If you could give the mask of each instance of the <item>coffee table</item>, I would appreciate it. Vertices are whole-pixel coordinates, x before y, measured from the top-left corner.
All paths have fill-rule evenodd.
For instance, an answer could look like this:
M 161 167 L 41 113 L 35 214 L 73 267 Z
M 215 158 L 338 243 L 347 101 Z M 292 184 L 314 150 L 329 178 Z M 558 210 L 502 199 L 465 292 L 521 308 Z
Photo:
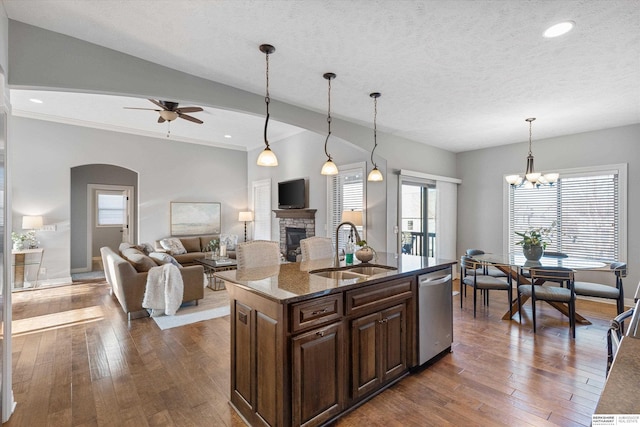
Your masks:
M 235 270 L 237 267 L 237 263 L 235 259 L 226 258 L 216 259 L 200 258 L 193 260 L 198 264 L 203 265 L 206 276 L 208 280 L 207 287 L 215 291 L 221 290 L 225 289 L 224 285 L 224 281 L 218 279 L 214 277 L 214 273 L 229 270 Z

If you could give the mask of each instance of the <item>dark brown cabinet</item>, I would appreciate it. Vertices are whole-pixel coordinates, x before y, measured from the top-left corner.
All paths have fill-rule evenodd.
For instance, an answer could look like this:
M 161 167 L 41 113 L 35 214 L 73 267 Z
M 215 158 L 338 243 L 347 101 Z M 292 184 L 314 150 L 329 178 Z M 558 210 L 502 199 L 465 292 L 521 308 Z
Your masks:
M 352 398 L 357 399 L 375 390 L 388 381 L 404 373 L 408 368 L 406 331 L 407 311 L 406 304 L 403 303 L 384 310 L 354 319 L 351 324 L 351 370 Z
M 318 425 L 337 415 L 342 411 L 344 403 L 344 341 L 343 322 L 338 322 L 325 327 L 316 329 L 296 336 L 292 338 L 292 411 L 293 425 L 300 426 Z

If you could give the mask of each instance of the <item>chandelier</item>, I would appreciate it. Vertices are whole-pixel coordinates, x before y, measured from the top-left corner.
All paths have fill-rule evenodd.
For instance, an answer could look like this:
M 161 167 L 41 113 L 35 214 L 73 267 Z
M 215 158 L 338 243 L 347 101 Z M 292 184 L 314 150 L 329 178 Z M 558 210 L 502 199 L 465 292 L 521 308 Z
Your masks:
M 534 171 L 534 158 L 532 152 L 532 122 L 537 118 L 528 118 L 524 120 L 529 123 L 529 150 L 527 158 L 527 164 L 524 178 L 519 175 L 509 175 L 505 177 L 506 181 L 513 187 L 519 187 L 530 188 L 539 187 L 543 185 L 548 185 L 550 186 L 557 182 L 559 175 L 558 173 L 552 173 L 542 174 Z

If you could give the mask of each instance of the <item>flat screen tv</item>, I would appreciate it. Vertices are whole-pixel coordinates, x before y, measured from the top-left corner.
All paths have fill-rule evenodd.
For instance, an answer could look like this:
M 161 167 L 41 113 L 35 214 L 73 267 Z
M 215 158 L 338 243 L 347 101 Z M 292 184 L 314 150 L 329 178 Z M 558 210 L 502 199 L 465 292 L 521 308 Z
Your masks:
M 302 178 L 293 180 L 281 182 L 278 183 L 278 209 L 304 209 L 306 206 L 306 190 L 305 179 Z

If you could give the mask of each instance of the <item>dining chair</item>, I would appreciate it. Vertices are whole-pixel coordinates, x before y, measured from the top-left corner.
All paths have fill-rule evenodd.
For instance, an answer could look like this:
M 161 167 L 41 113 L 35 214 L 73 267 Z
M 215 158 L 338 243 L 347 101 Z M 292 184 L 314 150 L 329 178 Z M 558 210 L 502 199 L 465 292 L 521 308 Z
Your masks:
M 462 256 L 460 264 L 461 266 L 461 272 L 460 307 L 463 308 L 463 298 L 466 298 L 466 291 L 467 287 L 473 287 L 474 318 L 476 317 L 477 297 L 477 290 L 484 291 L 483 298 L 484 305 L 488 305 L 489 301 L 489 290 L 507 290 L 508 304 L 511 305 L 512 291 L 512 283 L 511 276 L 502 277 L 498 277 L 482 274 L 485 269 L 483 264 L 467 256 Z
M 492 266 L 483 265 L 480 274 L 487 275 L 495 277 L 507 277 L 507 274 L 496 267 Z M 485 254 L 485 251 L 478 249 L 466 249 L 466 256 L 472 257 L 475 255 L 480 255 Z
M 301 251 L 301 261 L 308 261 L 322 259 L 330 259 L 335 256 L 333 244 L 331 238 L 315 236 L 299 240 Z
M 574 287 L 574 270 L 564 267 L 538 267 L 529 269 L 531 283 L 519 285 L 517 295 L 520 322 L 522 322 L 522 307 L 521 296 L 529 296 L 532 302 L 532 308 L 533 330 L 536 334 L 536 301 L 541 301 L 567 303 L 569 311 L 569 317 L 570 329 L 572 338 L 575 338 L 575 301 L 576 297 Z M 552 282 L 561 283 L 560 286 L 550 285 L 545 285 L 544 282 Z M 566 284 L 566 287 L 561 285 Z
M 597 283 L 578 281 L 575 282 L 575 291 L 576 295 L 616 300 L 617 306 L 617 313 L 620 314 L 624 312 L 624 294 L 622 278 L 627 276 L 627 265 L 623 262 L 615 262 L 610 265 L 610 269 L 614 272 L 616 279 L 615 287 L 610 285 Z
M 267 267 L 280 264 L 280 255 L 279 242 L 263 240 L 256 240 L 252 241 L 239 243 L 236 248 L 237 267 L 239 271 L 241 269 Z

